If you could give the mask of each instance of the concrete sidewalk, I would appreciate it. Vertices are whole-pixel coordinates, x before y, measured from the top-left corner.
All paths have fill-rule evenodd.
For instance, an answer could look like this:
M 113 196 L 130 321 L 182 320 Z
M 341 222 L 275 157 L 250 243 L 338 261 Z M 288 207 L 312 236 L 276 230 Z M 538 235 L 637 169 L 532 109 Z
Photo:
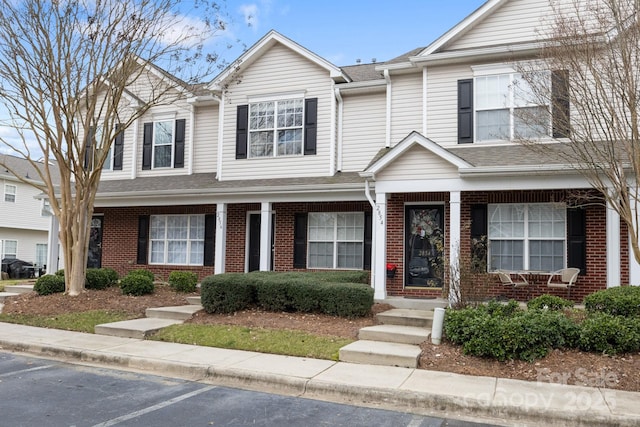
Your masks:
M 427 415 L 456 418 L 515 426 L 640 426 L 640 394 L 609 389 L 530 382 L 498 378 L 468 376 L 443 372 L 347 363 L 206 347 L 115 337 L 0 323 L 0 349 L 54 358 L 73 363 L 92 364 L 139 371 L 240 388 L 361 405 L 381 407 Z

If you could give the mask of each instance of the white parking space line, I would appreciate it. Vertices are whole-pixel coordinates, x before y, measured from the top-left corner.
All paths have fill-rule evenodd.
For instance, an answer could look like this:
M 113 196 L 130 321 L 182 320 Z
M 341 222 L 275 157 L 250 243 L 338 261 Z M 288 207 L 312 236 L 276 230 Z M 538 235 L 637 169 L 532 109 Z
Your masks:
M 0 378 L 3 377 L 13 376 L 18 375 L 25 373 L 37 371 L 50 368 L 56 366 L 54 365 L 43 365 L 45 366 L 34 367 L 32 368 L 9 372 L 2 374 L 0 374 Z
M 145 414 L 164 408 L 178 402 L 209 391 L 216 388 L 215 386 L 209 386 L 171 399 L 143 409 L 109 420 L 103 423 L 97 424 L 92 427 L 107 427 L 115 425 L 121 422 L 133 419 Z
M 408 427 L 417 427 L 421 426 L 423 419 L 422 417 L 415 416 L 409 423 L 407 426 Z

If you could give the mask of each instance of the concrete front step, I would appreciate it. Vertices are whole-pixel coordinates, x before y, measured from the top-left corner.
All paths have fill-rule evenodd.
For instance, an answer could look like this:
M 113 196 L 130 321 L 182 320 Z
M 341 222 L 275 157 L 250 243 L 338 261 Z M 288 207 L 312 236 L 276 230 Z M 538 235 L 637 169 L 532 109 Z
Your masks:
M 204 308 L 200 305 L 191 304 L 189 305 L 162 307 L 150 308 L 146 309 L 145 314 L 147 318 L 158 318 L 162 319 L 185 320 L 189 319 L 196 313 Z
M 364 340 L 359 340 L 347 345 L 339 350 L 339 357 L 340 361 L 353 363 L 403 367 L 412 368 L 417 368 L 421 349 L 415 345 Z
M 378 341 L 399 343 L 416 345 L 428 340 L 430 335 L 430 329 L 420 327 L 382 324 L 384 325 L 378 325 L 366 327 L 359 330 L 358 338 L 361 340 Z
M 377 314 L 376 317 L 379 323 L 406 326 L 411 326 L 428 328 L 432 327 L 434 311 L 407 309 L 392 309 Z
M 151 334 L 163 328 L 176 324 L 182 323 L 182 320 L 153 318 L 142 318 L 140 319 L 136 319 L 124 321 L 108 323 L 95 326 L 94 330 L 96 334 L 130 338 L 142 339 Z
M 5 299 L 9 297 L 16 296 L 20 295 L 20 293 L 14 292 L 8 292 L 4 291 L 6 292 L 0 292 L 0 303 L 3 303 Z
M 20 284 L 16 285 L 8 285 L 4 286 L 4 292 L 15 293 L 25 293 L 32 292 L 34 287 L 34 285 L 26 284 Z
M 199 296 L 190 296 L 186 298 L 186 299 L 189 304 L 197 305 L 201 305 L 201 297 Z

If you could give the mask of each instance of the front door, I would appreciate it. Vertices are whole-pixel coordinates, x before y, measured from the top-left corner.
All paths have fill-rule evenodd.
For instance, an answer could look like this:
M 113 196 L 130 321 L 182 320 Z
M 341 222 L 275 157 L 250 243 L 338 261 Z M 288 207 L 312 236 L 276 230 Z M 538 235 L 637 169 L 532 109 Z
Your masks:
M 409 287 L 442 287 L 444 282 L 444 207 L 440 205 L 405 206 L 405 285 Z
M 89 242 L 87 266 L 89 268 L 101 268 L 102 246 L 102 236 L 103 216 L 94 216 L 91 221 L 90 237 Z
M 261 218 L 261 214 L 257 213 L 251 213 L 249 216 L 248 241 L 247 253 L 248 257 L 247 270 L 248 272 L 260 270 L 260 264 Z M 271 248 L 272 248 L 270 269 L 273 270 L 274 260 L 274 241 L 275 219 L 275 215 L 272 219 L 271 242 Z

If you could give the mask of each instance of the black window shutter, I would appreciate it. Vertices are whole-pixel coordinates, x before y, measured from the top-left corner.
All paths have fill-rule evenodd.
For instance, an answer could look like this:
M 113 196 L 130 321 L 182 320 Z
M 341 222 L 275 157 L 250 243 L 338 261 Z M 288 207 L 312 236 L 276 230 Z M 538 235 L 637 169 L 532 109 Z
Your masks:
M 554 138 L 568 138 L 570 134 L 570 105 L 568 70 L 559 70 L 552 72 L 552 126 Z
M 174 168 L 184 168 L 185 137 L 185 119 L 181 119 L 175 121 L 175 147 L 174 164 Z
M 124 137 L 124 131 L 119 131 L 119 127 L 120 129 L 122 125 L 116 124 L 115 132 L 116 130 L 116 136 L 113 145 L 113 170 L 122 170 L 123 166 L 123 159 Z M 108 158 L 107 161 L 111 161 Z
M 139 216 L 138 233 L 137 258 L 136 264 L 147 264 L 148 256 L 149 233 L 150 219 L 149 215 Z
M 249 105 L 239 105 L 237 108 L 236 133 L 236 159 L 247 159 L 248 128 L 248 115 Z
M 475 204 L 471 206 L 471 228 L 470 232 L 471 236 L 471 267 L 473 271 L 477 271 L 479 272 L 487 270 L 487 248 L 488 242 L 487 238 L 488 230 L 488 213 L 486 204 Z
M 91 126 L 87 135 L 85 143 L 84 164 L 84 170 L 91 170 L 93 166 L 93 160 L 92 162 L 93 152 L 93 141 L 95 134 L 95 127 Z
M 586 211 L 581 208 L 567 208 L 567 251 L 568 253 L 567 266 L 572 267 L 579 268 L 581 276 L 586 274 Z
M 153 123 L 144 123 L 143 144 L 142 169 L 147 170 L 151 169 L 152 153 L 153 127 Z
M 307 246 L 307 227 L 308 215 L 305 213 L 295 213 L 294 236 L 294 245 L 293 268 L 306 268 Z
M 363 270 L 370 270 L 372 261 L 371 259 L 372 253 L 372 212 L 365 212 L 364 217 L 364 254 Z
M 473 79 L 466 79 L 462 80 L 458 80 L 458 144 L 473 143 Z
M 316 155 L 317 125 L 317 98 L 305 99 L 305 109 L 304 132 L 304 155 Z
M 205 217 L 204 249 L 204 260 L 203 262 L 205 266 L 214 266 L 215 244 L 215 238 L 216 216 L 215 214 L 206 214 Z

